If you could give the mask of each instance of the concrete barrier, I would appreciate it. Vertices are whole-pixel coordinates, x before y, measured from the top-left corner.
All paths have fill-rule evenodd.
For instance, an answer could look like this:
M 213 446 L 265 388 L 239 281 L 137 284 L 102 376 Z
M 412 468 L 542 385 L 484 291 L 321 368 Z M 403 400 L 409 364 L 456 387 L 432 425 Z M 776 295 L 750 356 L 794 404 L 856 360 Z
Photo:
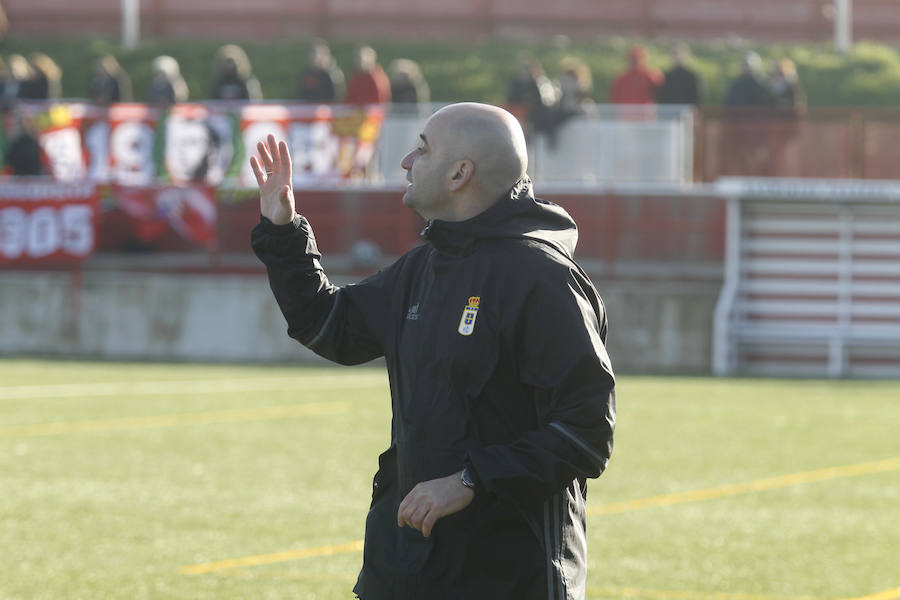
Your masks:
M 288 361 L 311 359 L 313 354 L 287 337 L 285 323 L 263 276 L 238 276 L 155 274 L 135 274 L 123 272 L 88 272 L 82 273 L 23 272 L 3 274 L 0 278 L 0 353 L 92 357 L 107 359 L 142 359 L 188 361 Z
M 105 271 L 61 272 L 0 272 L 0 354 L 135 360 L 239 362 L 307 362 L 323 360 L 287 336 L 287 327 L 263 275 L 205 275 L 166 273 L 140 273 Z M 719 279 L 688 283 L 671 280 L 604 280 L 600 274 L 595 281 L 610 314 L 609 348 L 617 370 L 636 372 L 710 372 L 714 304 L 721 284 Z

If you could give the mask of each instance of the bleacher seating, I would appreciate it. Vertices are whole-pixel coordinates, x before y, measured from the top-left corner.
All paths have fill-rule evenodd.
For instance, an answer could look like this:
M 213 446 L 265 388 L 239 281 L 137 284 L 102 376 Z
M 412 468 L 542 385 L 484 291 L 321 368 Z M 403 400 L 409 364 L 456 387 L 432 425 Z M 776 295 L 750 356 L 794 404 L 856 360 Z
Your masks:
M 714 356 L 714 371 L 720 375 L 737 373 L 812 376 L 900 376 L 900 182 L 816 180 L 723 179 L 721 189 L 728 199 L 725 284 L 716 309 Z

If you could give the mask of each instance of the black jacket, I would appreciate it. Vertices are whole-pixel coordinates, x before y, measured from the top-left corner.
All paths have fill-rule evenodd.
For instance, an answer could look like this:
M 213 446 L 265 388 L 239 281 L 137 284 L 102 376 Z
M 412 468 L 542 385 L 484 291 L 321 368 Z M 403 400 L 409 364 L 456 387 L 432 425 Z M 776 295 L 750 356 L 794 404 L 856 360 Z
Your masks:
M 310 225 L 301 217 L 280 228 L 265 219 L 252 231 L 253 248 L 268 270 L 271 287 L 289 324 L 288 334 L 328 359 L 344 364 L 358 364 L 383 355 L 387 361 L 393 408 L 391 447 L 380 456 L 367 523 L 363 567 L 354 591 L 364 600 L 534 600 L 583 598 L 586 572 L 585 479 L 600 476 L 610 457 L 615 419 L 614 375 L 604 345 L 607 329 L 604 307 L 589 279 L 571 257 L 578 236 L 574 222 L 561 207 L 534 198 L 526 179 L 490 209 L 465 222 L 432 221 L 423 233 L 427 241 L 389 267 L 358 284 L 336 289 L 324 276 Z M 431 538 L 396 524 L 398 505 L 415 484 L 454 473 L 469 465 L 477 481 L 476 500 L 462 511 L 437 521 Z
M 701 86 L 700 81 L 696 73 L 687 67 L 681 65 L 677 65 L 664 73 L 664 82 L 657 92 L 657 102 L 660 104 L 699 105 L 701 100 Z

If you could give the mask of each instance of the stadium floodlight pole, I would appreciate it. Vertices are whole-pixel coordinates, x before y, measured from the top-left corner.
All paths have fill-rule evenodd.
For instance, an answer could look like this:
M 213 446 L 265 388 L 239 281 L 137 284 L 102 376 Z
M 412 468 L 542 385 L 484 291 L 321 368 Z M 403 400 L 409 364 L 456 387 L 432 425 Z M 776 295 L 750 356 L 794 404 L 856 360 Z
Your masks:
M 125 48 L 130 49 L 134 49 L 137 45 L 139 41 L 140 31 L 140 0 L 121 0 L 122 24 L 122 42 Z
M 852 0 L 834 0 L 835 4 L 834 25 L 835 29 L 834 31 L 835 45 L 838 51 L 846 55 L 850 50 L 853 43 L 852 22 Z

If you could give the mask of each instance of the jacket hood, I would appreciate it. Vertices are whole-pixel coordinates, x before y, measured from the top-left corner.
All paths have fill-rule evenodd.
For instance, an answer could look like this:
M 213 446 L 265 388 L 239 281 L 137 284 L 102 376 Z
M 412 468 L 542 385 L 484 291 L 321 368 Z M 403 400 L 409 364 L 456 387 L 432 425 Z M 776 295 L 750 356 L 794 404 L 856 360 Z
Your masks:
M 525 239 L 547 244 L 572 259 L 578 236 L 576 223 L 563 208 L 553 203 L 535 197 L 530 179 L 525 176 L 507 194 L 485 211 L 467 220 L 457 222 L 438 220 L 430 221 L 422 234 L 439 250 L 453 254 L 466 254 L 479 240 L 500 239 Z

